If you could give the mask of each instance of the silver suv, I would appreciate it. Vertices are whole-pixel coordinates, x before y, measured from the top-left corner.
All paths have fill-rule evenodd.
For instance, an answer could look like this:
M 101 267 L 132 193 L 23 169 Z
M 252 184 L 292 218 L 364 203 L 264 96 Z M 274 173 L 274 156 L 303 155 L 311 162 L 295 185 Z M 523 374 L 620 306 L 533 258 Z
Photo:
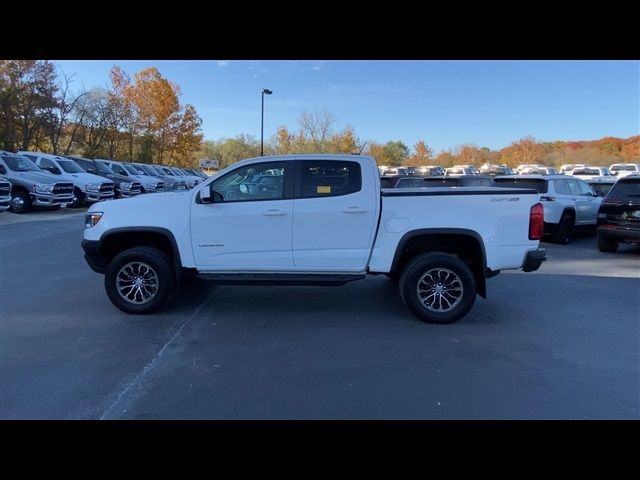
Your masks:
M 562 244 L 568 244 L 572 239 L 574 229 L 578 227 L 595 229 L 597 224 L 597 214 L 602 198 L 594 192 L 590 186 L 581 179 L 566 175 L 520 175 L 494 177 L 493 185 L 500 187 L 536 189 L 541 195 L 541 199 L 544 209 L 544 215 L 545 233 L 551 236 L 552 241 Z

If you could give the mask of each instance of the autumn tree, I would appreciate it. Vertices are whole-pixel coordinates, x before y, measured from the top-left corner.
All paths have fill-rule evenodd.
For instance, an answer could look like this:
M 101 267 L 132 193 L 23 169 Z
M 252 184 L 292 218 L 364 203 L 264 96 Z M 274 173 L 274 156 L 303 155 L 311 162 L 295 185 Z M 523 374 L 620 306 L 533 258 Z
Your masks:
M 422 139 L 415 144 L 412 155 L 408 158 L 407 165 L 414 166 L 427 165 L 430 163 L 433 151 Z
M 334 115 L 330 111 L 316 112 L 309 112 L 305 111 L 298 120 L 304 135 L 309 137 L 312 151 L 320 153 L 325 153 L 327 149 L 329 136 L 332 130 L 333 125 L 336 120 Z

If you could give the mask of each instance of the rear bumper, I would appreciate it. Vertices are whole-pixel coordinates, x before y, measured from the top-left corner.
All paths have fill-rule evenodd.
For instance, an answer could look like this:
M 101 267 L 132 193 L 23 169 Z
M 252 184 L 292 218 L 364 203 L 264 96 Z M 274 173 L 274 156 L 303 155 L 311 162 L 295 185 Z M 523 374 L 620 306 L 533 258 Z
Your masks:
M 530 272 L 538 270 L 541 265 L 547 258 L 546 249 L 538 249 L 536 250 L 528 251 L 525 256 L 525 258 L 521 269 L 525 272 Z
M 86 240 L 82 239 L 81 245 L 85 253 L 84 257 L 87 263 L 93 271 L 103 274 L 105 273 L 108 264 L 107 260 L 100 252 L 100 242 L 98 241 Z
M 615 226 L 611 225 L 612 226 L 599 226 L 597 229 L 597 234 L 616 241 L 621 241 L 636 242 L 640 243 L 640 230 L 622 227 Z

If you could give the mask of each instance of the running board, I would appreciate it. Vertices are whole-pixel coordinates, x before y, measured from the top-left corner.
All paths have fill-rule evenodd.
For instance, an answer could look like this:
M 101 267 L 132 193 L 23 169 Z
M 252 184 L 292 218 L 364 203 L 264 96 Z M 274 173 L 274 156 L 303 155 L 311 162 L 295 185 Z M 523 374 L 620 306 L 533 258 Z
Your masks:
M 198 277 L 220 285 L 272 285 L 295 286 L 341 286 L 351 281 L 360 280 L 365 278 L 365 274 L 291 274 L 285 273 L 281 274 L 265 273 L 199 273 Z

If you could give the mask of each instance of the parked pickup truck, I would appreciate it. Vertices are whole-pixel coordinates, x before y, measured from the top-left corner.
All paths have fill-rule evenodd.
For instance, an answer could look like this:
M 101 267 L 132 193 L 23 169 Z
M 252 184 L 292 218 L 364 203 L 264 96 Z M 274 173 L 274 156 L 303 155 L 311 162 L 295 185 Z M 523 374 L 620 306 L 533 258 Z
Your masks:
M 385 274 L 398 281 L 401 297 L 410 310 L 422 320 L 434 323 L 452 323 L 470 311 L 477 294 L 486 297 L 486 279 L 505 269 L 537 270 L 546 258 L 546 251 L 538 248 L 544 225 L 540 195 L 536 190 L 488 187 L 381 189 L 379 174 L 373 157 L 354 155 L 294 155 L 254 158 L 238 162 L 189 191 L 147 195 L 89 207 L 82 244 L 89 267 L 105 276 L 106 293 L 114 305 L 127 313 L 150 313 L 164 304 L 182 274 L 188 271 L 219 284 L 298 285 L 340 285 L 364 278 L 368 274 Z
M 9 209 L 10 205 L 11 197 L 11 191 L 12 185 L 9 181 L 4 178 L 0 176 L 0 212 L 3 212 Z
M 73 199 L 73 183 L 56 181 L 54 177 L 41 169 L 28 159 L 10 152 L 0 151 L 0 174 L 12 183 L 11 192 L 10 212 L 21 214 L 29 212 L 33 206 L 42 207 L 65 208 Z

